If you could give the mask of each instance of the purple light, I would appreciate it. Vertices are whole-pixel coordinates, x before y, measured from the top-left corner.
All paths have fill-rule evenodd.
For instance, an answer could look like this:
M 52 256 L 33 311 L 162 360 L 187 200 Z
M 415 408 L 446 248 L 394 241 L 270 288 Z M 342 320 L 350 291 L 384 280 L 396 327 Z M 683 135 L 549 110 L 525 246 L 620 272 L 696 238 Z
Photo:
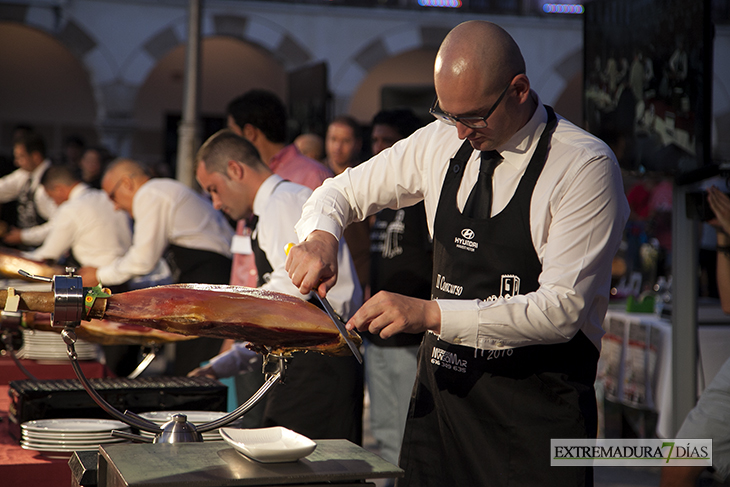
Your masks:
M 543 6 L 543 11 L 546 13 L 578 14 L 584 14 L 584 9 L 583 5 L 579 4 L 560 4 L 545 3 Z
M 418 0 L 418 3 L 420 6 L 433 7 L 461 8 L 462 4 L 461 0 Z

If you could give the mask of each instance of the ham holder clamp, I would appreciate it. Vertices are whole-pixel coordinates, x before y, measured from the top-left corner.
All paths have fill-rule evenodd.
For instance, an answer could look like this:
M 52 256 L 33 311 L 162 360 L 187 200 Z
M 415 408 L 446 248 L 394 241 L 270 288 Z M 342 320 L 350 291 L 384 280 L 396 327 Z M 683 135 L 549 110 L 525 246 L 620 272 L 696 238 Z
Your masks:
M 97 404 L 112 417 L 140 430 L 155 434 L 154 439 L 142 436 L 114 430 L 111 435 L 139 442 L 170 443 L 203 442 L 201 433 L 220 428 L 238 419 L 260 401 L 276 383 L 283 379 L 286 368 L 287 358 L 286 354 L 277 354 L 264 347 L 259 347 L 259 351 L 265 351 L 263 365 L 266 380 L 259 390 L 247 401 L 230 413 L 216 420 L 196 426 L 189 422 L 185 414 L 175 414 L 170 421 L 160 426 L 128 410 L 123 413 L 112 406 L 92 387 L 79 365 L 75 345 L 77 339 L 76 330 L 83 320 L 87 321 L 93 318 L 106 318 L 107 300 L 112 297 L 99 287 L 93 288 L 84 288 L 81 277 L 74 275 L 75 269 L 67 268 L 68 275 L 55 275 L 51 278 L 33 275 L 20 271 L 27 277 L 52 283 L 52 293 L 44 292 L 28 292 L 16 294 L 12 289 L 0 292 L 0 302 L 5 301 L 5 309 L 2 313 L 3 331 L 12 327 L 7 325 L 18 324 L 20 320 L 18 305 L 23 309 L 40 312 L 51 312 L 53 327 L 63 327 L 61 335 L 67 347 L 67 353 L 73 369 L 85 390 Z M 118 294 L 116 297 L 134 292 Z

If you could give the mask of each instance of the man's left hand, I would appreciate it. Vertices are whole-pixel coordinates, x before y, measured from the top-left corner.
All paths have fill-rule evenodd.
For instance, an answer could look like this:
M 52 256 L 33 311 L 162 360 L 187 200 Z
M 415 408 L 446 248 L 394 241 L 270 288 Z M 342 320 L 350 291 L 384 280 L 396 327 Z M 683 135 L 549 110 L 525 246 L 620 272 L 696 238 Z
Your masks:
M 434 301 L 419 299 L 385 291 L 381 291 L 367 301 L 363 305 L 347 323 L 348 330 L 355 328 L 360 331 L 368 331 L 374 334 L 379 334 L 381 338 L 387 339 L 398 333 L 418 333 L 430 330 L 440 334 L 441 324 L 441 315 L 439 305 Z
M 96 275 L 97 268 L 93 267 L 83 267 L 78 270 L 77 274 L 81 277 L 83 282 L 83 286 L 87 287 L 91 287 L 96 286 L 99 282 Z

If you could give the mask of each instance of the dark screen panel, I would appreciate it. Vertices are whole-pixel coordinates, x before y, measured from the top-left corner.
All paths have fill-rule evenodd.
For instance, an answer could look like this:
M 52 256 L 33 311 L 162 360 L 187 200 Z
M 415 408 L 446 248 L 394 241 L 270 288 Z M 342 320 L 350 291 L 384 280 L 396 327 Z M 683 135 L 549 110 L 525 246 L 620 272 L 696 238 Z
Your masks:
M 712 29 L 708 0 L 691 1 L 679 0 L 598 0 L 586 4 L 584 22 L 584 122 L 587 129 L 611 145 L 622 167 L 630 170 L 653 171 L 676 175 L 686 173 L 711 164 L 710 131 L 712 60 Z

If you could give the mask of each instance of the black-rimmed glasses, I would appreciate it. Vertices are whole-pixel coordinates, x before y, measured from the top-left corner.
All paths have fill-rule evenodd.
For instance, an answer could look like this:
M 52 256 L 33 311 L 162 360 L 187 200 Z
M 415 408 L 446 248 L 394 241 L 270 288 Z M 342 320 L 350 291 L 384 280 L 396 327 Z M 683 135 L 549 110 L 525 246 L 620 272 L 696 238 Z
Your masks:
M 109 194 L 109 198 L 112 202 L 116 203 L 115 196 L 116 193 L 124 179 L 124 177 L 122 177 L 115 185 Z
M 454 116 L 446 113 L 441 110 L 438 104 L 438 98 L 437 96 L 428 112 L 438 120 L 449 125 L 454 125 L 458 122 L 469 128 L 478 129 L 487 127 L 487 120 L 497 108 L 512 84 L 512 79 L 505 88 L 500 95 L 497 100 L 488 111 L 485 116 L 461 117 Z

